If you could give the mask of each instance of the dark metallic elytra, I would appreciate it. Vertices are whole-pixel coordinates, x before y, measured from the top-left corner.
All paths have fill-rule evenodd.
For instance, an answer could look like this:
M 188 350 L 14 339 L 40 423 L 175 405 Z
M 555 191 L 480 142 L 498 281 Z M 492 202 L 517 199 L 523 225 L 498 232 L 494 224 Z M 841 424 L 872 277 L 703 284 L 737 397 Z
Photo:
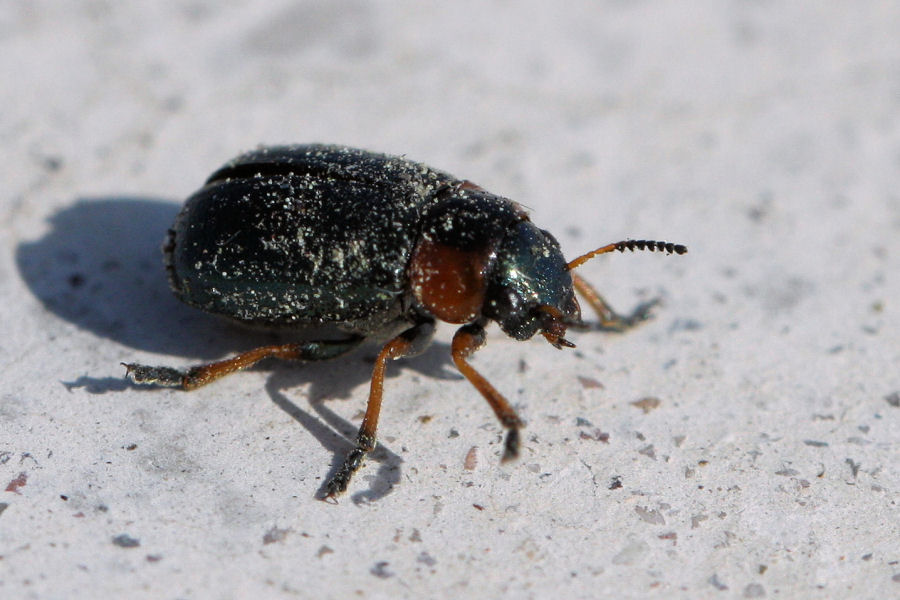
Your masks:
M 607 252 L 642 249 L 684 254 L 685 246 L 656 241 L 632 240 L 607 245 L 566 263 L 555 237 L 532 224 L 522 206 L 441 171 L 401 158 L 338 146 L 300 145 L 257 149 L 236 158 L 214 173 L 200 190 L 188 199 L 170 231 L 163 251 L 172 288 L 179 299 L 202 310 L 247 324 L 283 329 L 313 330 L 318 326 L 335 326 L 344 337 L 261 347 L 232 358 L 183 370 L 126 363 L 127 372 L 134 382 L 193 389 L 269 357 L 308 361 L 329 359 L 351 351 L 367 338 L 386 340 L 374 366 L 367 409 L 353 450 L 323 490 L 328 499 L 346 490 L 352 476 L 375 445 L 386 361 L 421 353 L 431 340 L 436 319 L 460 325 L 451 345 L 454 364 L 488 402 L 507 431 L 503 460 L 517 456 L 522 422 L 508 402 L 467 360 L 486 340 L 484 327 L 493 319 L 510 336 L 522 341 L 540 333 L 557 348 L 574 346 L 564 336 L 568 327 L 582 325 L 576 290 L 591 304 L 604 327 L 621 331 L 646 318 L 653 303 L 642 305 L 630 316 L 619 316 L 573 269 L 594 256 Z

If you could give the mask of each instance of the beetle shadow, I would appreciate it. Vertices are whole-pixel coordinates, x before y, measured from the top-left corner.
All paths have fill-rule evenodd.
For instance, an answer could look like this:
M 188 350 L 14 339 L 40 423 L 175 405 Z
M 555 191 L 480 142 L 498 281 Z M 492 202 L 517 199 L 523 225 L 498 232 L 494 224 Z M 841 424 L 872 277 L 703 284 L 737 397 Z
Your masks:
M 283 342 L 286 336 L 271 332 L 248 329 L 180 303 L 170 291 L 162 261 L 161 247 L 166 233 L 180 209 L 180 204 L 156 197 L 119 196 L 79 198 L 49 217 L 49 230 L 38 239 L 21 243 L 16 250 L 16 264 L 26 285 L 49 312 L 79 328 L 137 351 L 180 357 L 191 363 L 206 362 L 264 345 Z M 63 383 L 68 389 L 83 388 L 90 393 L 99 394 L 133 388 L 152 390 L 151 386 L 136 386 L 127 381 L 123 372 L 121 377 L 81 376 Z M 314 384 L 312 397 L 347 396 L 350 390 L 362 381 L 352 376 L 355 369 L 337 365 L 338 376 L 324 391 Z M 448 377 L 443 369 L 430 369 L 429 376 Z M 309 371 L 330 371 L 336 367 L 314 368 Z M 133 360 L 132 356 L 122 356 L 123 361 Z M 270 361 L 258 368 L 271 367 Z
M 208 360 L 241 346 L 233 326 L 223 326 L 221 321 L 180 304 L 170 291 L 163 266 L 161 250 L 163 239 L 179 209 L 179 204 L 155 198 L 119 196 L 120 197 L 81 198 L 51 216 L 47 233 L 37 240 L 21 243 L 16 252 L 17 266 L 27 286 L 49 312 L 91 333 L 139 351 L 175 355 Z
M 356 361 L 346 369 L 332 371 L 320 378 L 311 379 L 304 371 L 285 368 L 276 370 L 267 380 L 266 391 L 273 402 L 306 429 L 334 457 L 329 470 L 316 494 L 318 498 L 325 499 L 327 482 L 339 471 L 347 455 L 354 449 L 358 427 L 338 415 L 326 405 L 325 400 L 334 399 L 338 394 L 337 379 L 346 379 L 346 374 L 353 374 L 354 386 L 369 382 L 375 351 L 370 357 L 365 346 L 362 354 L 367 364 Z M 375 475 L 367 475 L 365 466 L 356 474 L 351 483 L 351 488 L 361 480 L 369 480 L 369 489 L 351 494 L 351 500 L 357 504 L 374 502 L 390 494 L 400 479 L 400 465 L 405 461 L 379 440 L 376 447 L 367 457 L 369 463 L 375 461 L 379 465 Z M 449 344 L 436 344 L 421 356 L 392 362 L 385 378 L 393 378 L 402 375 L 402 371 L 410 369 L 429 376 L 447 378 L 446 369 L 447 361 L 440 356 L 449 356 Z M 283 392 L 287 389 L 294 388 L 306 383 L 312 384 L 307 399 L 312 412 L 302 409 Z M 343 358 L 336 360 L 351 363 L 351 358 Z M 456 374 L 451 378 L 462 379 L 462 375 Z M 360 411 L 366 407 L 361 404 Z

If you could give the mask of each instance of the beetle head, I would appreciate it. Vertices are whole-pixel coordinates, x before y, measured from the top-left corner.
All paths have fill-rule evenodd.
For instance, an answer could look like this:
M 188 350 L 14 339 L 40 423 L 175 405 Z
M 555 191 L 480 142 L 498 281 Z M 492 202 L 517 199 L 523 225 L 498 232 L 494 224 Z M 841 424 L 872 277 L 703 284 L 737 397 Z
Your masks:
M 506 334 L 518 340 L 526 340 L 540 332 L 552 344 L 558 348 L 563 346 L 574 347 L 564 337 L 567 327 L 581 324 L 580 308 L 574 294 L 572 278 L 557 241 L 549 232 L 540 229 L 528 220 L 522 220 L 512 225 L 497 248 L 495 261 L 489 274 L 484 305 L 481 311 L 485 317 L 495 320 Z

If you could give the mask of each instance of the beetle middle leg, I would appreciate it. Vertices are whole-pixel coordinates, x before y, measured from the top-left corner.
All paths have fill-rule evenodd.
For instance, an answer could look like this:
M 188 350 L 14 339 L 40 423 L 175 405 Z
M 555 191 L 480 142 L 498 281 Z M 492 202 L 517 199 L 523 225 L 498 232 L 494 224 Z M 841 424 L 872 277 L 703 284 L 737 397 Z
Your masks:
M 414 356 L 422 352 L 430 342 L 433 335 L 435 326 L 433 320 L 425 320 L 408 329 L 385 344 L 376 358 L 371 379 L 369 397 L 366 412 L 357 436 L 356 446 L 349 454 L 340 468 L 324 486 L 324 499 L 330 499 L 346 490 L 353 475 L 362 465 L 365 456 L 375 448 L 377 426 L 382 403 L 384 376 L 387 362 L 398 358 Z
M 359 346 L 365 338 L 361 336 L 356 336 L 343 340 L 321 340 L 259 347 L 228 359 L 207 364 L 195 366 L 183 371 L 174 368 L 122 363 L 127 368 L 127 375 L 137 384 L 152 384 L 189 390 L 197 388 L 237 371 L 245 369 L 266 358 L 278 358 L 286 360 L 315 361 L 331 359 L 347 353 Z
M 656 299 L 639 304 L 630 315 L 621 315 L 616 312 L 597 291 L 594 287 L 576 273 L 571 272 L 574 288 L 592 308 L 599 317 L 601 328 L 613 331 L 622 332 L 648 319 L 651 315 L 651 310 L 660 302 Z
M 478 349 L 484 345 L 486 339 L 486 335 L 483 324 L 476 322 L 461 327 L 453 337 L 451 349 L 454 362 L 458 369 L 475 388 L 479 391 L 489 404 L 502 424 L 507 430 L 504 453 L 502 458 L 503 462 L 516 458 L 519 451 L 519 430 L 524 424 L 506 398 L 465 360 Z

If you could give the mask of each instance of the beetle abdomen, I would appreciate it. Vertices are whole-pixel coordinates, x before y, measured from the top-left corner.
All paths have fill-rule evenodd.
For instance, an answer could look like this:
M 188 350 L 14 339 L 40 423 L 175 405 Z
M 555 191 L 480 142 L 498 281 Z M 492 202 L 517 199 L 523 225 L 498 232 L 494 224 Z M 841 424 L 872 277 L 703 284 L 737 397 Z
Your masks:
M 175 223 L 166 252 L 171 284 L 180 299 L 201 309 L 241 321 L 272 325 L 338 323 L 367 335 L 398 319 L 406 290 L 406 267 L 418 236 L 420 212 L 452 177 L 402 159 L 331 146 L 296 146 L 258 150 L 237 158 L 214 174 L 203 188 L 188 200 Z

